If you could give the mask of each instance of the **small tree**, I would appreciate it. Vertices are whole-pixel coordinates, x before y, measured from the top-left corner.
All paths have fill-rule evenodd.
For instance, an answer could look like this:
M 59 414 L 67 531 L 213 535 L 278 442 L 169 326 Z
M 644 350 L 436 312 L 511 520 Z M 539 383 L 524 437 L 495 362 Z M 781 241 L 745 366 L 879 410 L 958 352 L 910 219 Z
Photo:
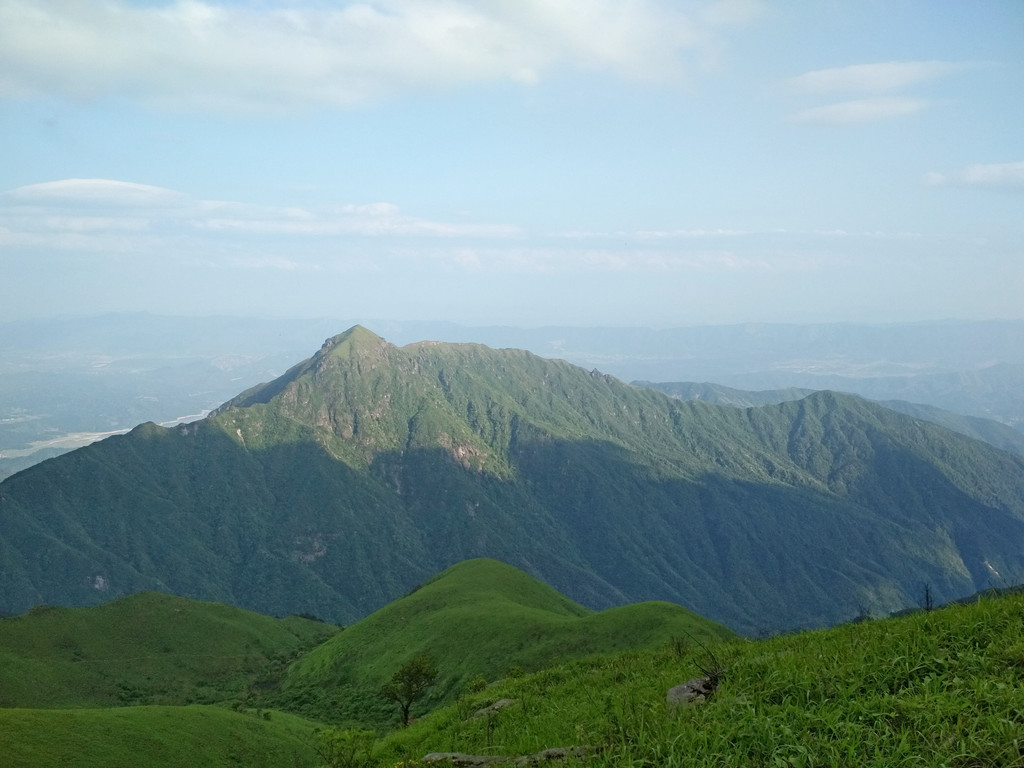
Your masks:
M 437 677 L 437 670 L 430 656 L 426 654 L 419 654 L 394 673 L 389 683 L 382 688 L 380 694 L 385 699 L 396 703 L 401 707 L 403 726 L 407 726 L 409 721 L 409 712 L 412 704 L 424 694 L 426 690 L 434 683 Z

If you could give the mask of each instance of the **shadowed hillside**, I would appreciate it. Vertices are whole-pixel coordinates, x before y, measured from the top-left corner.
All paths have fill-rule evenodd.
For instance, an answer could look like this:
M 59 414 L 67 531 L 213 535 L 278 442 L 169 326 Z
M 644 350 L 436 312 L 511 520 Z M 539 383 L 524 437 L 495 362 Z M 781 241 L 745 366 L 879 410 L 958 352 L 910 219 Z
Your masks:
M 0 610 L 17 612 L 37 603 L 91 604 L 145 588 L 231 603 L 277 615 L 306 612 L 347 624 L 374 611 L 452 563 L 476 557 L 494 557 L 522 569 L 591 609 L 647 600 L 673 601 L 745 633 L 820 625 L 917 604 L 926 584 L 939 602 L 1018 578 L 1024 571 L 1024 463 L 1020 458 L 857 398 L 822 391 L 793 402 L 743 409 L 683 401 L 524 352 L 469 345 L 421 343 L 399 348 L 360 327 L 328 340 L 316 355 L 271 383 L 247 391 L 202 421 L 167 430 L 150 424 L 20 472 L 0 485 Z

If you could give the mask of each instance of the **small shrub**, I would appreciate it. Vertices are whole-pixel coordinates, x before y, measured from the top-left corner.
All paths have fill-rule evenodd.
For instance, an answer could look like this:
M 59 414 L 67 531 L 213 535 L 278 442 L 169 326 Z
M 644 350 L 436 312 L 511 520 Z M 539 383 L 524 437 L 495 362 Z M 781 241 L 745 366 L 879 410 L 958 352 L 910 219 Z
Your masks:
M 478 676 L 471 681 L 467 686 L 467 693 L 478 693 L 486 689 L 488 684 L 485 678 Z
M 361 729 L 347 729 L 329 728 L 317 732 L 315 750 L 324 762 L 324 768 L 369 768 L 373 765 L 372 752 L 377 735 L 372 731 Z

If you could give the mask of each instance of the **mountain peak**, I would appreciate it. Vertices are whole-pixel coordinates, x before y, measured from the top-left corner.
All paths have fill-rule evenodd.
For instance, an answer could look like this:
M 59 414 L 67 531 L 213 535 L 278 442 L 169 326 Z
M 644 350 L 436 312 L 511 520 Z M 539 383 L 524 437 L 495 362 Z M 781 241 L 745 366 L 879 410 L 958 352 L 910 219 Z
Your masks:
M 319 352 L 319 356 L 338 357 L 351 357 L 384 349 L 391 345 L 386 340 L 361 325 L 358 324 L 342 333 L 327 339 Z

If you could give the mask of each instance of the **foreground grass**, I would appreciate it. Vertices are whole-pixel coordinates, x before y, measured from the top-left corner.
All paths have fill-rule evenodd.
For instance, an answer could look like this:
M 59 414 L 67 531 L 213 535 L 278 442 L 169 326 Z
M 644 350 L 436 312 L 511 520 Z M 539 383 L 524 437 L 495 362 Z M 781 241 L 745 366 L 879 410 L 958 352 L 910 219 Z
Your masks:
M 38 768 L 42 766 L 74 766 L 78 768 L 192 768 L 196 766 L 244 766 L 256 768 L 290 768 L 319 765 L 312 748 L 314 724 L 276 711 L 268 718 L 251 713 L 241 713 L 222 708 L 196 705 L 185 707 L 128 707 L 109 709 L 45 710 L 21 709 L 0 709 L 0 763 L 7 768 Z
M 456 751 L 477 754 L 529 754 L 551 746 L 595 745 L 604 751 L 587 762 L 596 766 L 763 766 L 775 768 L 822 766 L 941 766 L 969 768 L 1024 765 L 1024 597 L 1014 595 L 902 617 L 765 640 L 723 643 L 710 649 L 726 672 L 720 689 L 707 705 L 670 710 L 664 692 L 712 663 L 710 654 L 698 645 L 596 657 L 502 683 L 437 712 L 380 742 L 376 754 L 377 763 L 388 766 L 432 752 Z M 470 719 L 477 709 L 506 696 L 518 702 L 490 717 Z

